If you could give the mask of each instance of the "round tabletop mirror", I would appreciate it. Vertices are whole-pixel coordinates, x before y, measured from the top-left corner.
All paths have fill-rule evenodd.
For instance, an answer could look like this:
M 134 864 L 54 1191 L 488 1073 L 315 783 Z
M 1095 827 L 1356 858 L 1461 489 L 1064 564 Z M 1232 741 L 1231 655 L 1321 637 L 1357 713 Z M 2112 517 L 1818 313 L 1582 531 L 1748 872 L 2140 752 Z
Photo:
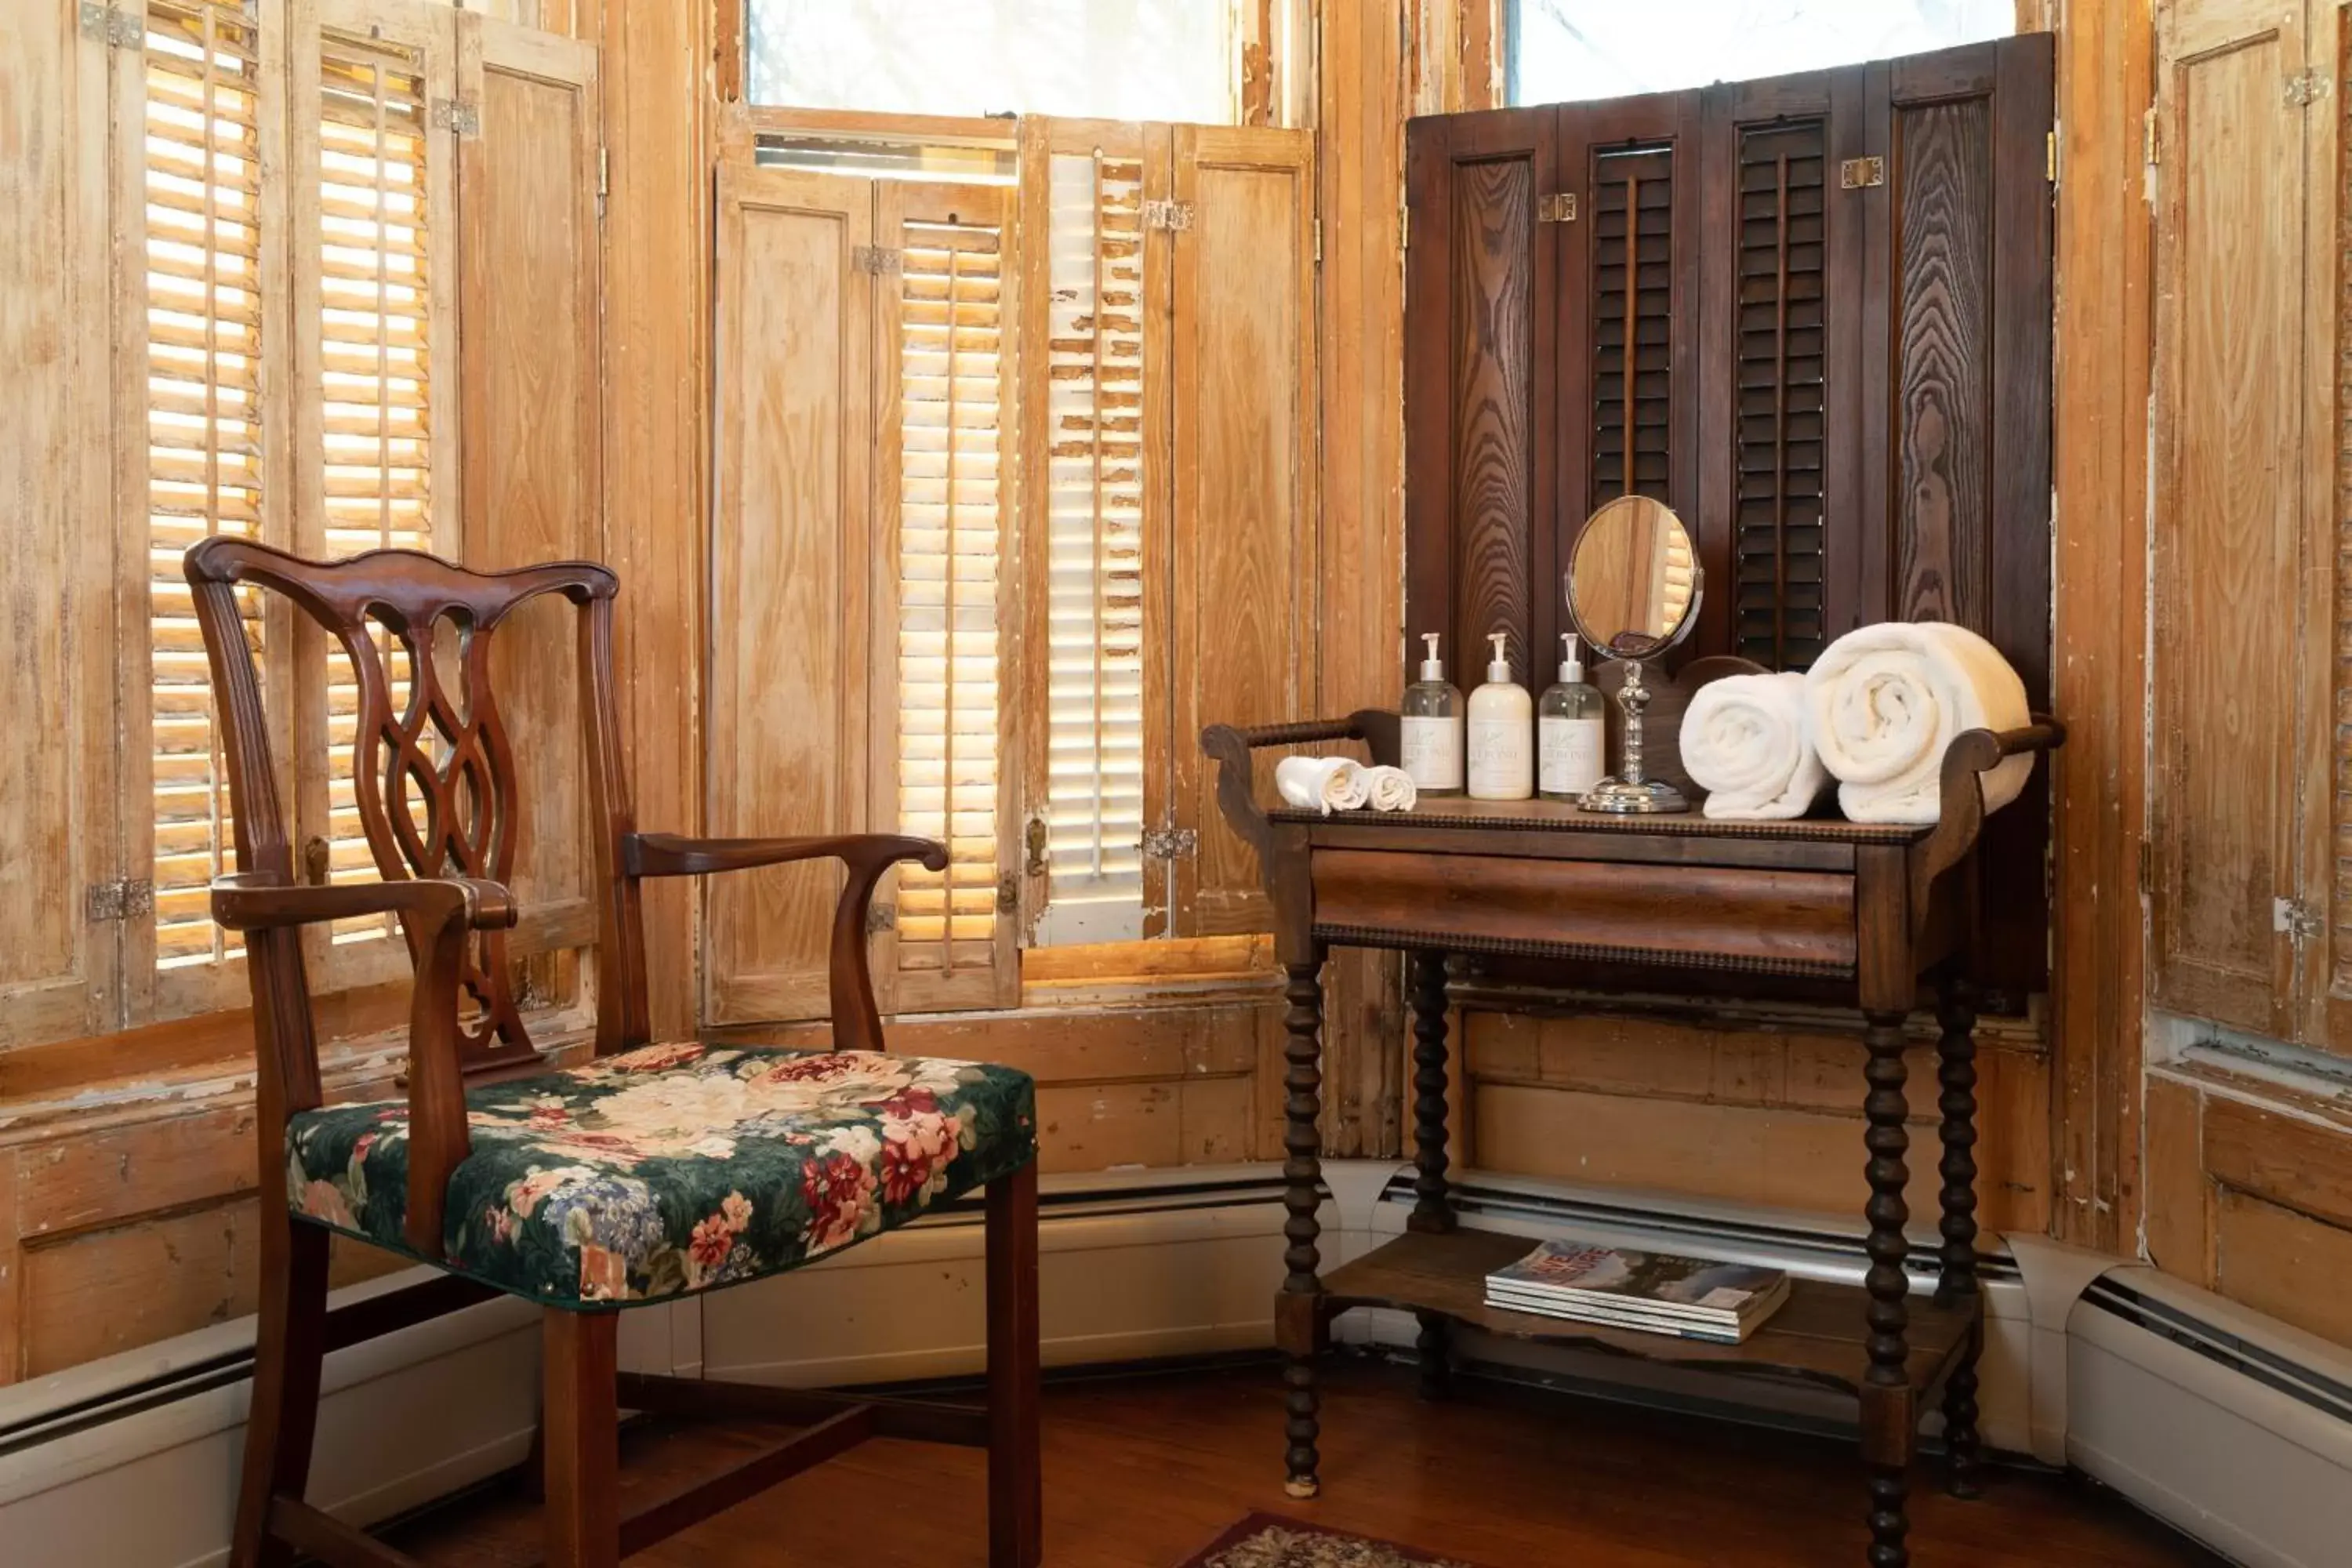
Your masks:
M 1643 766 L 1643 712 L 1651 695 L 1643 682 L 1643 662 L 1662 657 L 1687 637 L 1696 622 L 1703 578 L 1690 535 L 1671 508 L 1651 498 L 1628 495 L 1609 502 L 1590 515 L 1573 546 L 1566 584 L 1568 614 L 1588 644 L 1623 662 L 1624 676 L 1616 699 L 1622 713 L 1618 771 L 1580 799 L 1583 810 L 1618 814 L 1673 813 L 1688 810 L 1688 803 L 1669 782 L 1647 778 Z
M 1691 537 L 1674 510 L 1652 498 L 1628 495 L 1609 502 L 1590 515 L 1574 544 L 1567 586 L 1568 608 L 1585 641 L 1608 654 L 1625 658 L 1654 659 L 1681 642 L 1696 620 L 1700 574 Z

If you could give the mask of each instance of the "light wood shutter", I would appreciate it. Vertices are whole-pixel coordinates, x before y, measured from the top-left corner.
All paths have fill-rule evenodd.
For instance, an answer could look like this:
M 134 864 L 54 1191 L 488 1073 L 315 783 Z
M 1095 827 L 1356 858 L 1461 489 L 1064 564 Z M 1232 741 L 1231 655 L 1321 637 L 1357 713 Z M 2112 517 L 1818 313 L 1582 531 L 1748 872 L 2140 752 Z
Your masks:
M 603 558 L 598 59 L 593 46 L 467 12 L 457 16 L 457 98 L 469 112 L 465 133 L 456 139 L 463 550 L 467 565 L 490 571 L 555 560 Z M 594 940 L 574 606 L 552 595 L 522 606 L 495 634 L 491 679 L 510 738 L 519 792 L 514 888 L 523 915 L 508 951 L 530 957 L 517 993 L 542 1004 L 577 994 L 577 961 L 560 952 Z
M 401 0 L 295 0 L 290 51 L 292 312 L 296 337 L 293 464 L 297 547 L 304 553 L 339 558 L 382 547 L 461 554 L 457 519 L 455 139 L 462 123 L 456 87 L 456 13 Z M 358 689 L 348 658 L 305 620 L 296 626 L 301 869 L 314 879 L 370 881 L 381 875 L 360 822 L 352 771 Z M 321 990 L 406 977 L 409 961 L 394 919 L 370 918 L 340 922 L 314 948 L 314 986 Z M 407 654 L 387 629 L 374 632 L 397 714 L 408 693 Z
M 1166 867 L 1141 855 L 1144 824 L 1165 808 L 1167 741 L 1159 731 L 1166 708 L 1164 571 L 1166 486 L 1166 237 L 1146 232 L 1145 204 L 1167 201 L 1169 172 L 1167 128 L 1037 119 L 1023 122 L 1023 225 L 1028 280 L 1023 329 L 1024 406 L 1039 413 L 1024 435 L 1025 503 L 1034 557 L 1028 582 L 1033 732 L 1026 871 L 1042 906 L 1033 939 L 1043 944 L 1117 941 L 1165 931 Z
M 2155 595 L 2150 679 L 2155 752 L 2150 784 L 2154 994 L 2161 1005 L 2279 1036 L 2292 1031 L 2297 918 L 2296 614 L 2305 494 L 2303 456 L 2305 360 L 2327 340 L 2305 338 L 2305 111 L 2281 90 L 2305 68 L 2302 4 L 2169 5 L 2159 8 L 2156 393 Z
M 136 148 L 137 189 L 124 192 L 125 227 L 143 237 L 137 267 L 123 269 L 138 324 L 124 332 L 126 365 L 142 365 L 143 452 L 125 451 L 121 482 L 142 491 L 138 527 L 147 637 L 125 639 L 127 732 L 144 741 L 125 748 L 126 784 L 142 784 L 146 807 L 126 823 L 130 863 L 151 868 L 152 918 L 126 927 L 132 1018 L 171 1017 L 241 1001 L 241 941 L 210 922 L 208 882 L 231 867 L 234 822 L 208 668 L 180 560 L 187 547 L 215 532 L 283 539 L 282 428 L 286 349 L 273 307 L 284 300 L 282 192 L 266 187 L 282 104 L 282 55 L 255 13 L 215 0 L 158 0 L 147 7 L 141 48 L 117 62 L 137 71 L 138 121 L 122 152 Z M 265 614 L 258 594 L 240 595 L 248 637 L 264 656 L 288 635 L 283 613 Z
M 873 197 L 866 181 L 729 163 L 719 169 L 716 384 L 719 422 L 714 518 L 707 752 L 708 830 L 718 837 L 859 832 L 867 826 L 868 682 L 873 436 L 873 275 L 858 268 L 873 245 Z M 705 894 L 703 1019 L 711 1024 L 823 1016 L 826 1010 L 826 940 L 842 877 L 833 862 L 810 862 L 710 879 Z
M 887 179 L 875 182 L 877 242 L 897 269 L 877 271 L 877 377 L 873 713 L 896 719 L 876 726 L 874 821 L 949 844 L 951 865 L 943 876 L 908 864 L 896 872 L 892 924 L 881 933 L 873 956 L 887 1005 L 902 1012 L 1011 1005 L 1018 997 L 1015 760 L 1010 748 L 1015 687 L 1004 678 L 1017 637 L 1010 617 L 1014 387 L 1013 192 L 1005 186 L 920 184 Z
M 89 920 L 88 892 L 121 877 L 115 835 L 113 533 L 106 527 L 110 431 L 109 56 L 135 57 L 78 33 L 76 6 L 52 3 L 0 7 L 0 358 L 9 375 L 10 434 L 0 444 L 0 495 L 9 498 L 5 561 L 10 610 L 0 617 L 0 710 L 12 716 L 12 743 L 0 753 L 0 1047 L 87 1034 L 109 1026 L 121 1000 L 116 979 L 119 922 Z M 144 415 L 135 390 L 125 417 L 135 431 Z M 131 553 L 130 582 L 144 576 L 144 549 Z M 144 497 L 130 496 L 124 507 L 143 518 Z
M 1319 581 L 1312 135 L 1300 131 L 1177 127 L 1173 188 L 1185 225 L 1174 234 L 1171 381 L 1173 405 L 1171 599 L 1172 615 L 1170 828 L 1193 838 L 1174 847 L 1172 934 L 1189 936 L 1268 929 L 1271 919 L 1255 853 L 1233 833 L 1214 803 L 1215 778 L 1197 742 L 1206 723 L 1265 724 L 1306 718 L 1317 687 Z M 1270 794 L 1275 753 L 1260 755 L 1259 793 Z

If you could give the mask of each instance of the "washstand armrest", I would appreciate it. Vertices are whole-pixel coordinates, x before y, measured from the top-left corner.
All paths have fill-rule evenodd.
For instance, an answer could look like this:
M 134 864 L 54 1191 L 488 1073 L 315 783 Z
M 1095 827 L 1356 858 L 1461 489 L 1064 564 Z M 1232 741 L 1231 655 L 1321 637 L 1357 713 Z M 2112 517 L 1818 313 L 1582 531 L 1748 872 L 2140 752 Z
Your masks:
M 1358 710 L 1344 719 L 1307 721 L 1283 724 L 1242 728 L 1221 724 L 1205 727 L 1201 735 L 1202 751 L 1219 766 L 1217 795 L 1221 811 L 1234 832 L 1255 849 L 1265 865 L 1271 823 L 1256 797 L 1250 753 L 1255 750 L 1348 740 L 1366 742 L 1373 764 L 1398 765 L 1401 761 L 1399 714 L 1382 710 Z
M 1940 773 L 1938 821 L 1931 833 L 1913 847 L 1910 859 L 1910 909 L 1915 935 L 1926 917 L 1929 891 L 1937 879 L 1966 858 L 1979 836 L 1985 816 L 1981 776 L 2012 755 L 2054 751 L 2065 742 L 2065 726 L 2049 716 L 2037 714 L 2028 726 L 2009 731 L 1970 730 L 1956 737 L 1945 753 Z

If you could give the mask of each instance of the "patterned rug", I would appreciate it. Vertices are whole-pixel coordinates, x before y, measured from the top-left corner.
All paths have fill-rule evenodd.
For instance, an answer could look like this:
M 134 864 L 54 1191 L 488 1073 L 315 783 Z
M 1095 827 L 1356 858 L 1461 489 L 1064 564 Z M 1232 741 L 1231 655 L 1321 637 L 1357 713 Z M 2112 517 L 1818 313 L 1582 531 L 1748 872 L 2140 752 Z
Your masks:
M 1331 1531 L 1297 1520 L 1269 1513 L 1253 1513 L 1235 1524 L 1201 1552 L 1185 1560 L 1178 1568 L 1472 1568 L 1469 1564 L 1432 1556 L 1391 1543 Z

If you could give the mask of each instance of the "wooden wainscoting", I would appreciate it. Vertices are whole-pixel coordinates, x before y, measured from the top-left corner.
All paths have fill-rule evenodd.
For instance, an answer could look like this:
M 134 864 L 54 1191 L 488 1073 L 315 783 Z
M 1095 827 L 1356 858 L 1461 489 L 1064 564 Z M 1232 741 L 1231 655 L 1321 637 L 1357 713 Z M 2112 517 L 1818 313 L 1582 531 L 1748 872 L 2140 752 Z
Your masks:
M 2152 1070 L 2145 1089 L 2146 1249 L 2158 1268 L 2309 1331 L 2352 1344 L 2352 1306 L 2339 1284 L 2352 1275 L 2352 1114 L 2340 1100 L 2302 1094 L 2196 1066 L 2174 1065 Z
M 1630 1016 L 1549 1016 L 1471 1010 L 1460 1015 L 1465 1048 L 1457 1079 L 1466 1112 L 1456 1161 L 1481 1169 L 1724 1199 L 1846 1216 L 1867 1197 L 1860 1096 L 1864 1052 L 1852 1035 L 1825 1021 L 1813 1029 L 1786 1026 L 1714 1026 Z M 2047 1047 L 2030 1026 L 1987 1019 L 1979 1026 L 1979 1221 L 1989 1242 L 2004 1231 L 2042 1232 L 2050 1220 Z M 1908 1198 L 1915 1225 L 1937 1211 L 1936 1051 L 1932 1021 L 1919 1018 L 1908 1057 L 1912 1135 Z

